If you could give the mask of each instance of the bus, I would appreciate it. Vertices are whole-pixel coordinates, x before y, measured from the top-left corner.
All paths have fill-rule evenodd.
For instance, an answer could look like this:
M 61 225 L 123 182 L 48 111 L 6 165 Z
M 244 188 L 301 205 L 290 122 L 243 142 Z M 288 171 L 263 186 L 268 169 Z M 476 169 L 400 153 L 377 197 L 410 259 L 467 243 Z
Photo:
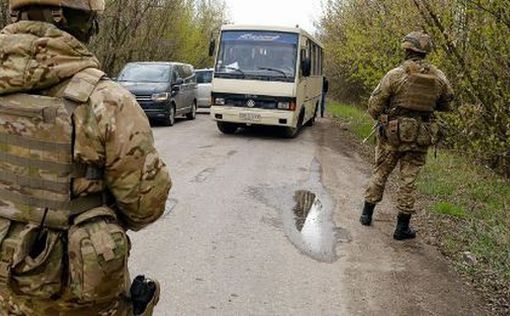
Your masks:
M 225 134 L 234 134 L 240 126 L 263 125 L 277 126 L 282 127 L 285 137 L 294 138 L 304 125 L 312 126 L 320 107 L 323 79 L 323 45 L 302 28 L 226 25 L 221 28 L 218 44 L 212 47 L 211 54 L 216 50 L 215 64 L 211 95 L 211 116 L 217 123 L 218 129 Z

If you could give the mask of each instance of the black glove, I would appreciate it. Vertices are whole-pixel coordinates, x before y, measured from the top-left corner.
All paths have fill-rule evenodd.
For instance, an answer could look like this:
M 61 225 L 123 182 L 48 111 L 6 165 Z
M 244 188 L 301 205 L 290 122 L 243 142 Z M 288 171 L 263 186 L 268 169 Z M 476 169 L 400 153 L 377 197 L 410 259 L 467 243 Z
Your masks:
M 133 311 L 134 315 L 140 315 L 144 313 L 148 305 L 152 299 L 155 293 L 156 289 L 156 285 L 152 280 L 148 279 L 143 275 L 139 275 L 134 279 L 130 289 L 131 298 L 133 306 Z

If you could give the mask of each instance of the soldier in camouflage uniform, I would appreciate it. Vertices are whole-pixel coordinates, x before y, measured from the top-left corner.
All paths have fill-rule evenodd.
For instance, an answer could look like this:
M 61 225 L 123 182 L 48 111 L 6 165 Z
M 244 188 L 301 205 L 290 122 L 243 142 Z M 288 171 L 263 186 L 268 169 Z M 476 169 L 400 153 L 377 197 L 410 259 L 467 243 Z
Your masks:
M 368 227 L 372 222 L 372 217 L 376 204 L 382 200 L 385 186 L 389 176 L 398 164 L 400 169 L 399 180 L 399 189 L 397 195 L 397 208 L 399 212 L 394 239 L 402 240 L 415 238 L 416 233 L 409 225 L 411 217 L 415 212 L 414 208 L 416 191 L 416 180 L 421 168 L 425 165 L 428 148 L 438 142 L 439 134 L 439 126 L 434 120 L 434 111 L 450 111 L 450 103 L 453 98 L 453 91 L 444 73 L 425 60 L 431 49 L 431 40 L 427 34 L 420 32 L 412 32 L 404 38 L 402 46 L 406 53 L 405 63 L 386 74 L 371 96 L 368 111 L 373 118 L 378 121 L 376 160 L 372 178 L 365 195 L 365 202 L 360 222 Z
M 137 231 L 156 221 L 163 213 L 171 183 L 167 169 L 154 146 L 153 135 L 146 116 L 130 93 L 107 78 L 99 69 L 99 62 L 83 44 L 97 31 L 97 18 L 104 8 L 104 0 L 9 0 L 13 23 L 0 32 L 0 315 L 74 315 L 150 315 L 159 297 L 159 284 L 137 277 L 130 292 L 130 278 L 127 268 L 130 245 L 126 230 Z

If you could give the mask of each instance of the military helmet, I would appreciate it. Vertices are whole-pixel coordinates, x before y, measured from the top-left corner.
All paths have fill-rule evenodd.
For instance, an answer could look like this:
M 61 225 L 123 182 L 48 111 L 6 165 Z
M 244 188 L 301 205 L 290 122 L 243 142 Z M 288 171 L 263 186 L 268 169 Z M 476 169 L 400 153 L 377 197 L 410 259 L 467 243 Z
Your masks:
M 78 10 L 100 14 L 104 12 L 105 6 L 105 0 L 9 0 L 9 6 L 11 11 L 17 11 L 25 7 L 32 6 L 52 6 L 56 7 L 73 9 Z
M 415 51 L 415 52 L 427 54 L 431 52 L 432 48 L 432 44 L 431 37 L 426 33 L 419 31 L 415 31 L 417 32 L 412 32 L 407 35 L 403 38 L 402 45 L 403 49 Z

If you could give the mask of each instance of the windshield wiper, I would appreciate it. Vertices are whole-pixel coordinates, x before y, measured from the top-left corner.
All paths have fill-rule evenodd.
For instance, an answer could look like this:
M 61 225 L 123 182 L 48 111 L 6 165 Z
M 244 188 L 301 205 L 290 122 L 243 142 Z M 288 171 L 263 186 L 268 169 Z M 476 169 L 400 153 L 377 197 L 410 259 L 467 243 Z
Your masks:
M 246 73 L 240 69 L 235 67 L 224 66 L 219 69 L 227 69 L 236 71 L 240 73 L 243 77 L 244 78 L 246 77 Z
M 288 78 L 287 74 L 282 70 L 281 69 L 266 67 L 258 67 L 258 69 L 263 70 L 265 70 L 277 72 L 281 74 L 286 78 Z

